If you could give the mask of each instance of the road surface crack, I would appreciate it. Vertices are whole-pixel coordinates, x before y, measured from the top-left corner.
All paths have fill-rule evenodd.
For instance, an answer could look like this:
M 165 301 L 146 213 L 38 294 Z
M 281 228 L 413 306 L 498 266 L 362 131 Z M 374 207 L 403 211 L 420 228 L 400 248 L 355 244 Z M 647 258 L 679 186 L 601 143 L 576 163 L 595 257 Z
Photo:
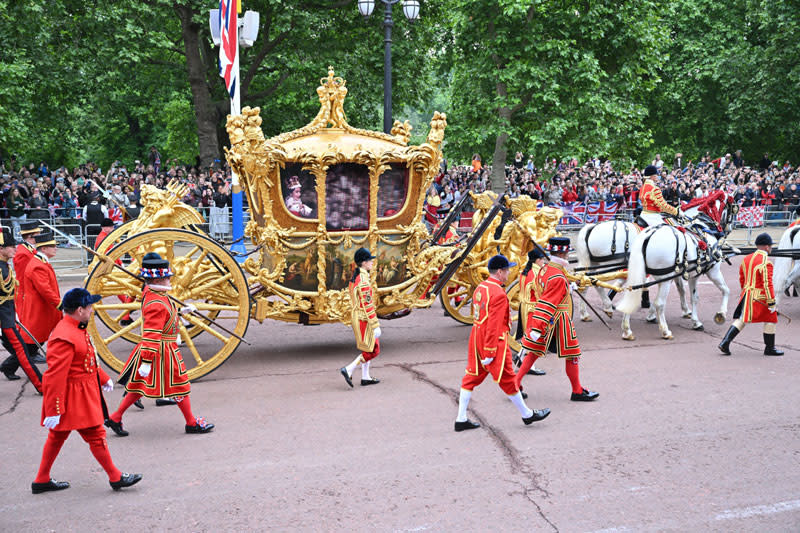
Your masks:
M 556 525 L 550 521 L 532 495 L 533 491 L 540 493 L 546 498 L 550 498 L 549 492 L 540 485 L 538 480 L 539 476 L 525 463 L 518 451 L 504 433 L 496 427 L 490 424 L 478 413 L 473 408 L 472 413 L 473 418 L 480 423 L 500 449 L 510 465 L 513 473 L 521 476 L 527 481 L 521 483 L 522 495 L 533 504 L 541 518 L 551 526 L 555 532 L 559 531 Z M 401 369 L 411 374 L 414 379 L 429 385 L 450 398 L 458 406 L 459 391 L 441 384 L 415 368 L 416 365 L 404 363 L 390 363 L 384 366 L 393 366 Z
M 12 403 L 11 407 L 6 411 L 0 414 L 1 417 L 7 414 L 13 413 L 21 402 L 23 396 L 28 382 L 26 379 L 22 384 L 19 391 L 17 395 Z

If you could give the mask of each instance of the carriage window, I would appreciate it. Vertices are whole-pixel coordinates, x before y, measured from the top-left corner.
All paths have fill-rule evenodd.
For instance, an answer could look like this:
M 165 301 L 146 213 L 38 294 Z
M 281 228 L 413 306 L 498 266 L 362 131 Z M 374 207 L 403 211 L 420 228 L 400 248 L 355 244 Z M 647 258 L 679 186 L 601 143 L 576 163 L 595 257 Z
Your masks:
M 408 171 L 404 163 L 391 163 L 389 168 L 379 177 L 378 206 L 377 212 L 379 218 L 385 218 L 393 216 L 400 212 L 404 205 L 406 197 L 408 184 Z
M 317 204 L 316 181 L 315 177 L 309 172 L 302 169 L 301 163 L 289 163 L 281 171 L 281 185 L 286 209 L 292 214 L 301 218 L 313 219 L 317 218 Z
M 326 180 L 326 226 L 329 231 L 358 230 L 367 230 L 369 215 L 369 172 L 366 166 L 352 163 L 341 163 L 328 168 Z

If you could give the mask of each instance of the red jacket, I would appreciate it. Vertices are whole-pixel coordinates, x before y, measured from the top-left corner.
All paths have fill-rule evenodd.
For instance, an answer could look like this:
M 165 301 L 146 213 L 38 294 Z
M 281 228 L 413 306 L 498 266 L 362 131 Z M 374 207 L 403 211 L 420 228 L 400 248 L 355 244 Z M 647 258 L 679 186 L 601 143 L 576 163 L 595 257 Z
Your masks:
M 480 359 L 495 358 L 486 368 L 495 376 L 498 383 L 501 379 L 505 364 L 505 356 L 510 353 L 508 346 L 510 327 L 510 312 L 509 303 L 505 290 L 497 279 L 491 277 L 477 286 L 473 294 L 472 304 L 473 308 L 473 324 L 469 340 L 468 357 L 466 372 L 471 375 L 477 375 L 480 368 Z
M 375 329 L 380 327 L 376 312 L 373 289 L 371 283 L 369 271 L 359 268 L 358 271 L 349 284 L 349 292 L 352 306 L 351 315 L 351 325 L 355 335 L 358 349 L 364 352 L 373 352 L 377 341 L 374 336 Z
M 41 419 L 42 423 L 45 417 L 61 415 L 60 421 L 55 429 L 60 431 L 87 428 L 102 425 L 104 420 L 103 403 L 100 386 L 109 381 L 109 377 L 98 364 L 96 355 L 87 330 L 80 327 L 78 322 L 70 316 L 65 316 L 56 326 L 48 340 L 47 355 L 48 367 L 42 378 L 43 396 Z
M 567 203 L 574 202 L 578 200 L 578 196 L 576 192 L 572 189 L 565 189 L 562 195 L 562 202 Z
M 28 243 L 23 241 L 17 246 L 15 255 L 13 259 L 13 266 L 16 277 L 20 285 L 17 288 L 15 299 L 17 309 L 20 309 L 23 298 L 23 293 L 22 282 L 27 266 L 36 253 L 36 248 Z
M 572 298 L 568 282 L 563 267 L 552 262 L 540 269 L 536 282 L 539 296 L 532 315 L 528 320 L 525 341 L 525 346 L 530 348 L 532 352 L 540 356 L 544 355 L 550 346 L 551 340 L 556 339 L 556 351 L 559 357 L 576 357 L 581 355 L 581 348 L 571 319 L 572 311 Z M 541 336 L 535 341 L 529 338 L 531 331 L 535 331 Z
M 51 333 L 62 318 L 62 313 L 59 308 L 61 301 L 61 297 L 55 273 L 52 266 L 43 255 L 37 254 L 28 264 L 21 286 L 23 291 L 23 299 L 19 311 L 19 318 L 22 323 L 40 344 L 46 342 Z M 25 332 L 21 332 L 24 341 L 33 345 L 33 341 Z
M 775 293 L 773 285 L 773 264 L 769 261 L 766 251 L 758 250 L 744 258 L 739 270 L 739 279 L 742 290 L 739 303 L 743 306 L 741 318 L 745 323 L 754 322 L 766 322 L 773 323 L 777 322 L 777 313 L 769 311 L 769 306 L 775 305 Z

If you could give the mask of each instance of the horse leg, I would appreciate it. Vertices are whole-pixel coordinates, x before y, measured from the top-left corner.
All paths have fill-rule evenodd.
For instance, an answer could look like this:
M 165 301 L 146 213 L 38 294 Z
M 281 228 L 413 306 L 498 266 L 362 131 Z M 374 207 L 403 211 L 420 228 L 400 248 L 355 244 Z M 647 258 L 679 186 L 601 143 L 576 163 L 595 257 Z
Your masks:
M 669 340 L 673 339 L 672 333 L 669 329 L 665 316 L 665 307 L 670 288 L 670 283 L 663 283 L 658 286 L 659 287 L 656 300 L 654 305 L 656 309 L 657 317 L 660 331 L 663 339 Z
M 692 316 L 692 312 L 687 302 L 686 293 L 682 277 L 679 276 L 673 279 L 679 294 L 682 313 L 682 318 L 688 318 Z
M 600 287 L 595 287 L 595 288 L 600 296 L 602 302 L 602 306 L 603 310 L 607 315 L 610 319 L 613 315 L 613 303 L 606 290 Z M 621 286 L 624 280 L 618 280 L 612 284 Z
M 718 324 L 725 324 L 730 291 L 721 272 L 721 263 L 717 262 L 707 274 L 707 276 L 722 294 L 722 301 L 719 309 L 714 317 L 714 321 Z
M 699 294 L 697 288 L 698 277 L 691 277 L 688 282 L 692 305 L 691 309 L 692 329 L 698 331 L 703 331 L 704 327 L 702 323 L 699 319 L 697 310 L 698 308 Z
M 591 322 L 592 319 L 587 306 L 583 299 L 579 299 L 579 309 L 581 320 L 584 322 Z M 581 294 L 585 294 L 585 289 L 581 289 Z
M 623 314 L 622 321 L 621 320 L 622 336 L 623 340 L 631 340 L 629 341 L 635 340 L 635 336 L 632 331 L 630 325 L 630 314 Z

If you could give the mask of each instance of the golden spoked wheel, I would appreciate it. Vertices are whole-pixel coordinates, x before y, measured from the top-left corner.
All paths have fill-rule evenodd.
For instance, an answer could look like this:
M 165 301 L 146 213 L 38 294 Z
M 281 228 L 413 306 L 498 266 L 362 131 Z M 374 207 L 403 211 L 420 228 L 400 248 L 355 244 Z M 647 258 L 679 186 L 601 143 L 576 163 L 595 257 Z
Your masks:
M 139 234 L 121 242 L 107 254 L 114 261 L 127 255 L 133 258 L 127 269 L 138 274 L 140 258 L 147 252 L 156 251 L 169 260 L 173 271 L 171 295 L 198 308 L 198 312 L 213 319 L 240 336 L 244 336 L 250 320 L 250 301 L 247 281 L 238 263 L 229 253 L 214 240 L 202 234 L 180 229 L 156 229 Z M 100 263 L 95 266 L 86 283 L 87 290 L 103 297 L 94 307 L 97 315 L 88 328 L 99 356 L 116 371 L 120 371 L 135 345 L 139 341 L 142 322 L 140 312 L 142 283 L 106 263 Z M 182 353 L 190 379 L 197 379 L 209 373 L 221 365 L 239 345 L 239 339 L 205 320 L 185 314 L 181 325 Z M 123 327 L 120 322 L 127 312 L 132 312 L 132 323 Z
M 457 275 L 450 279 L 440 293 L 440 302 L 449 316 L 461 323 L 471 325 L 473 321 L 471 301 L 475 287 L 468 282 L 460 279 Z
M 511 325 L 509 345 L 510 347 L 515 353 L 519 351 L 521 347 L 520 343 L 515 338 L 516 332 L 517 332 L 519 313 L 519 281 L 517 277 L 512 283 L 510 283 L 506 291 L 510 306 L 510 315 Z

